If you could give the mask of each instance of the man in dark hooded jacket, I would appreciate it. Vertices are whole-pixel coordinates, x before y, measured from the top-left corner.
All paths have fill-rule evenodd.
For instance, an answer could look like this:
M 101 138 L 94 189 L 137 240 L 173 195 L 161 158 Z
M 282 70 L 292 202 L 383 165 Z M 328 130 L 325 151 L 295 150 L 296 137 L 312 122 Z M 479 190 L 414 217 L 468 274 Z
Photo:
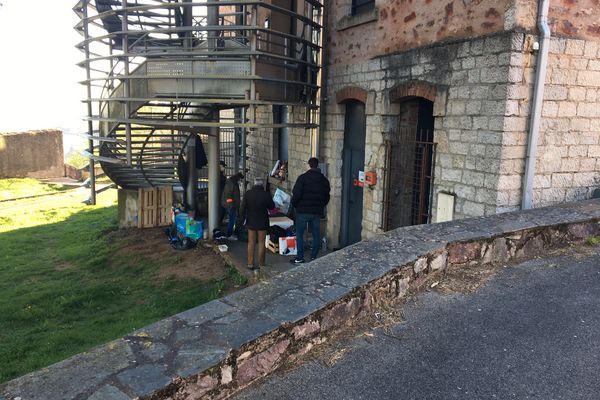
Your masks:
M 234 227 L 239 228 L 236 224 L 237 220 L 237 213 L 240 208 L 240 196 L 239 181 L 244 178 L 244 175 L 240 172 L 228 178 L 221 195 L 221 206 L 226 209 L 229 217 L 228 227 L 227 228 L 227 237 L 231 240 L 237 240 L 237 236 L 234 235 Z
M 328 204 L 330 197 L 330 184 L 326 177 L 321 173 L 318 167 L 319 160 L 313 157 L 308 160 L 309 170 L 298 177 L 292 191 L 292 196 L 291 203 L 295 210 L 296 216 L 295 222 L 296 226 L 297 256 L 289 262 L 295 264 L 304 263 L 304 232 L 307 224 L 310 224 L 312 233 L 313 243 L 311 251 L 311 261 L 317 257 L 320 247 L 320 219 L 324 214 L 324 207 Z

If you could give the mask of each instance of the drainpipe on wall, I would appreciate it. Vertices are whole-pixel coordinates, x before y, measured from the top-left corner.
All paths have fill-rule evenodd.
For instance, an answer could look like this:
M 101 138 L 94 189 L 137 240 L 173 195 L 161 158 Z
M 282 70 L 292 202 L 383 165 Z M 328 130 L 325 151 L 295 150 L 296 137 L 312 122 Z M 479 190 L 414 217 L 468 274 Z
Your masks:
M 535 172 L 536 159 L 543 100 L 549 45 L 550 34 L 551 34 L 547 18 L 550 0 L 540 0 L 538 7 L 538 26 L 541 36 L 534 87 L 534 96 L 532 105 L 525 170 L 523 184 L 522 209 L 528 209 L 532 208 L 533 191 L 533 184 Z

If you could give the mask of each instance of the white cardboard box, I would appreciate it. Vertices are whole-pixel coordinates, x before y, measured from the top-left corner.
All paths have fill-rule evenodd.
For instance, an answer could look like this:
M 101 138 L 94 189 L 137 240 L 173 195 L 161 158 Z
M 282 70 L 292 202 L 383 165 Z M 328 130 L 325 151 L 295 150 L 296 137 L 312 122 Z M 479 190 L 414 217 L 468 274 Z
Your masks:
M 292 237 L 283 237 L 279 238 L 279 254 L 282 255 L 297 255 L 296 237 L 294 236 L 290 236 Z

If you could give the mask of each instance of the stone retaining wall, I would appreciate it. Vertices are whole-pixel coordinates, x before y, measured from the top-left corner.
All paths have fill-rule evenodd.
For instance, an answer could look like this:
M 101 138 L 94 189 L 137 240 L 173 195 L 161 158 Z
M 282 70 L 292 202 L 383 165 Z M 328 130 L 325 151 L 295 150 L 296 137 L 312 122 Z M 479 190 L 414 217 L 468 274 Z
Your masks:
M 432 250 L 405 264 L 392 268 L 384 275 L 369 282 L 365 286 L 357 287 L 345 296 L 303 319 L 283 325 L 278 329 L 231 352 L 225 361 L 196 377 L 185 379 L 177 379 L 166 389 L 145 398 L 149 400 L 170 399 L 225 398 L 259 378 L 276 370 L 283 362 L 295 360 L 308 352 L 315 346 L 324 342 L 331 333 L 353 323 L 380 308 L 397 302 L 410 293 L 416 293 L 428 285 L 447 268 L 480 265 L 490 263 L 521 262 L 541 255 L 545 251 L 580 241 L 600 233 L 600 224 L 597 218 L 583 222 L 568 223 L 546 226 L 532 226 L 525 229 L 502 231 L 503 224 L 492 224 L 492 229 L 473 223 L 478 220 L 469 220 L 468 226 L 473 229 L 470 234 L 465 232 L 465 226 L 448 224 L 440 228 L 435 238 L 430 239 Z M 379 254 L 388 254 L 400 246 L 404 247 L 421 246 L 425 229 L 414 235 L 402 229 L 386 235 L 371 244 Z M 456 239 L 444 244 L 444 236 Z
M 128 399 L 139 397 L 146 399 L 179 399 L 224 398 L 279 367 L 283 362 L 297 358 L 328 338 L 330 334 L 385 306 L 398 302 L 409 292 L 416 292 L 449 267 L 474 266 L 484 263 L 518 261 L 540 255 L 547 249 L 579 241 L 600 233 L 600 199 L 547 208 L 437 224 L 401 228 L 353 245 L 248 288 L 158 322 L 106 345 L 1 385 L 0 400 L 25 399 Z
M 64 176 L 63 141 L 62 132 L 58 130 L 42 130 L 40 131 L 19 132 L 11 133 L 0 133 L 0 178 L 22 178 L 26 177 L 35 178 L 51 178 Z

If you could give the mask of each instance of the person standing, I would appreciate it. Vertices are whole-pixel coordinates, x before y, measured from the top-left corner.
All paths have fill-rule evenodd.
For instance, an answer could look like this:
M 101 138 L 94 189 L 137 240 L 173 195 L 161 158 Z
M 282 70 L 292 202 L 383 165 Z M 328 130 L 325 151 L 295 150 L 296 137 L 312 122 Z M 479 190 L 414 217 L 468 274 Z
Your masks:
M 236 225 L 237 217 L 237 213 L 240 207 L 240 196 L 239 181 L 244 178 L 244 175 L 240 172 L 228 178 L 224 187 L 221 198 L 221 204 L 227 211 L 229 219 L 228 224 L 227 231 L 226 233 L 229 240 L 237 240 L 237 238 L 234 234 L 234 228 Z
M 225 172 L 226 165 L 225 161 L 221 160 L 220 159 L 219 166 L 219 199 L 221 198 L 224 190 L 227 179 Z M 218 225 L 222 225 L 221 224 L 225 215 L 227 211 L 226 208 L 221 205 L 219 212 L 220 212 L 219 217 L 219 221 Z
M 268 210 L 274 208 L 275 205 L 269 193 L 265 190 L 263 178 L 255 178 L 253 187 L 245 193 L 242 203 L 240 215 L 243 221 L 245 218 L 245 224 L 248 230 L 247 267 L 252 271 L 265 266 L 265 259 L 266 251 L 265 240 L 269 224 Z M 258 268 L 255 265 L 254 254 L 256 241 L 258 243 Z
M 289 262 L 296 264 L 304 263 L 304 232 L 307 224 L 310 224 L 312 233 L 313 243 L 311 251 L 311 261 L 317 257 L 320 247 L 320 219 L 324 214 L 324 208 L 328 204 L 330 197 L 330 184 L 326 177 L 322 174 L 318 167 L 319 162 L 317 158 L 313 157 L 308 160 L 309 170 L 298 177 L 292 191 L 292 196 L 291 203 L 295 210 L 297 253 L 296 257 Z

